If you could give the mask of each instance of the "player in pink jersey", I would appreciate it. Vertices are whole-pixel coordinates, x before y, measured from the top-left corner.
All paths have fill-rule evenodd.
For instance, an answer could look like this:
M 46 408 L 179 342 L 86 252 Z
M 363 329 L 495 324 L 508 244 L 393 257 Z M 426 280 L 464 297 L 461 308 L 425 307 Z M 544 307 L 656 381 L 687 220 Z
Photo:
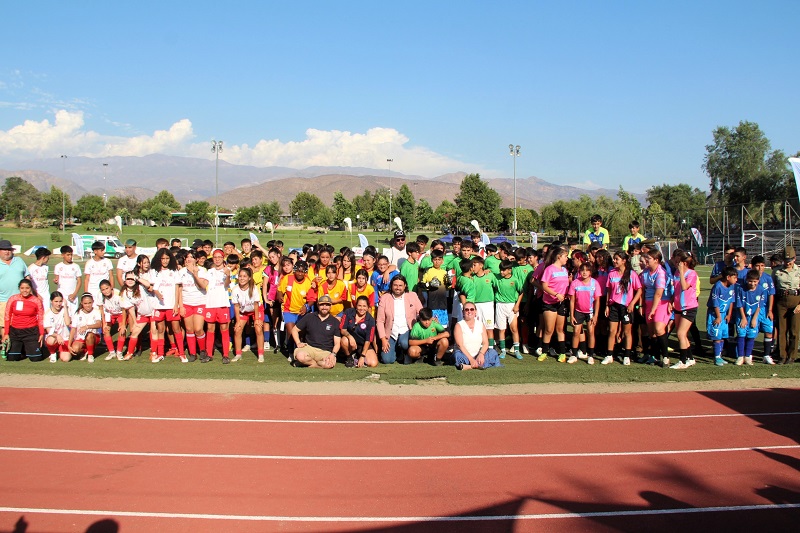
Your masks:
M 690 328 L 695 321 L 698 307 L 697 289 L 698 277 L 694 269 L 696 262 L 692 254 L 681 249 L 674 257 L 677 264 L 677 272 L 674 276 L 674 287 L 673 306 L 675 313 L 675 327 L 680 349 L 680 361 L 670 367 L 674 369 L 685 369 L 695 364 L 692 356 L 688 334 Z
M 552 252 L 542 277 L 544 328 L 542 340 L 542 353 L 538 358 L 539 362 L 545 360 L 548 355 L 557 356 L 559 362 L 567 362 L 564 327 L 566 317 L 569 313 L 569 302 L 567 298 L 567 292 L 569 285 L 569 278 L 565 266 L 568 260 L 567 250 L 556 246 Z M 551 339 L 555 332 L 558 342 L 558 352 L 550 348 Z
M 600 363 L 604 365 L 612 363 L 615 344 L 624 336 L 622 361 L 625 366 L 630 365 L 632 353 L 632 337 L 633 315 L 635 306 L 641 298 L 641 282 L 638 276 L 631 268 L 629 255 L 625 252 L 618 251 L 613 257 L 614 268 L 609 271 L 606 295 L 606 308 L 605 313 L 608 318 L 610 327 L 607 345 L 607 354 Z
M 578 268 L 576 279 L 571 282 L 568 294 L 570 298 L 570 318 L 573 329 L 573 336 L 572 341 L 573 355 L 566 361 L 571 364 L 580 359 L 586 359 L 588 364 L 594 364 L 595 346 L 595 338 L 594 333 L 597 322 L 601 298 L 598 282 L 592 276 L 593 269 L 591 263 L 583 262 Z M 586 325 L 586 339 L 581 341 L 584 324 Z

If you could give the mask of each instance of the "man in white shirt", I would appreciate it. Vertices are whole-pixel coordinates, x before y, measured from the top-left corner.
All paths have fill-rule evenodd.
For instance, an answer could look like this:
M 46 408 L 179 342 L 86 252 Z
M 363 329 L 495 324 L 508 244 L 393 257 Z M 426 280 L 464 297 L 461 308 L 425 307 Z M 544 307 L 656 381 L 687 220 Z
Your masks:
M 119 258 L 116 270 L 116 275 L 120 288 L 125 286 L 124 282 L 125 274 L 132 271 L 135 267 L 137 262 L 137 242 L 133 239 L 129 239 L 125 241 L 125 255 Z

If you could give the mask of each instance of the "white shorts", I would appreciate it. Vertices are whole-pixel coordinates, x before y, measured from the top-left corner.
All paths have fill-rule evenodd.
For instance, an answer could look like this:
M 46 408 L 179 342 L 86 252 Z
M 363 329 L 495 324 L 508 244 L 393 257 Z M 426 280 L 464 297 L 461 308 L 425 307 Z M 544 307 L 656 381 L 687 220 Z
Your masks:
M 494 302 L 483 302 L 481 303 L 475 303 L 477 310 L 478 319 L 483 323 L 487 330 L 495 329 L 494 320 Z
M 514 313 L 513 310 L 515 303 L 508 303 L 496 302 L 495 315 L 496 329 L 503 330 L 507 329 L 511 322 L 518 317 L 518 313 Z

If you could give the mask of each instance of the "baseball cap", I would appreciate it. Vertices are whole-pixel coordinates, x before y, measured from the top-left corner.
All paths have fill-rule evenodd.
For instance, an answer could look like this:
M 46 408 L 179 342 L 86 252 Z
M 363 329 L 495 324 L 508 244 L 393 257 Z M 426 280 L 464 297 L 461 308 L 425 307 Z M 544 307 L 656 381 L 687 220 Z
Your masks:
M 401 237 L 405 238 L 406 236 L 406 235 L 403 230 L 399 230 L 399 229 L 394 232 L 394 238 Z
M 784 250 L 784 259 L 792 259 L 796 257 L 795 247 L 791 246 L 786 246 Z M 0 241 L 0 249 L 4 249 L 2 247 L 2 242 L 4 242 L 5 241 Z
M 204 246 L 204 242 L 203 240 L 198 238 L 194 240 L 191 247 L 194 248 L 201 248 Z
M 126 245 L 124 246 L 135 246 L 137 245 L 137 241 L 133 239 L 127 239 L 124 244 Z
M 330 296 L 328 295 L 324 295 L 320 297 L 319 297 L 317 301 L 317 304 L 332 304 L 332 300 Z

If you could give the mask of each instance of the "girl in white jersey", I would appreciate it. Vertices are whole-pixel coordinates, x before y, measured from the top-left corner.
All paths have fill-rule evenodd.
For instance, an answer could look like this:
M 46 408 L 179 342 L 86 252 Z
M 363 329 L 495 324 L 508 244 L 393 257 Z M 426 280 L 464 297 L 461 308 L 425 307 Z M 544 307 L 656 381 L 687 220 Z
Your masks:
M 153 321 L 156 327 L 156 344 L 151 349 L 151 362 L 156 363 L 164 360 L 166 323 L 168 322 L 175 337 L 175 343 L 181 362 L 189 362 L 185 355 L 183 340 L 183 335 L 180 325 L 181 282 L 177 262 L 171 252 L 165 248 L 160 248 L 154 255 L 149 279 L 153 282 L 153 292 L 157 298 L 154 307 Z
M 109 352 L 105 359 L 107 361 L 116 358 L 119 360 L 123 359 L 122 351 L 125 343 L 126 333 L 126 314 L 123 310 L 121 298 L 119 290 L 112 288 L 109 280 L 102 280 L 100 284 L 102 315 L 103 326 L 102 324 L 103 337 Z M 113 342 L 112 333 L 112 328 L 117 325 L 118 335 L 116 350 Z
M 27 268 L 37 293 L 44 303 L 50 299 L 50 289 L 48 280 L 49 270 L 48 262 L 51 255 L 51 251 L 45 247 L 40 247 L 35 252 L 36 261 Z
M 206 352 L 200 360 L 204 363 L 211 361 L 213 357 L 215 330 L 219 327 L 221 337 L 223 364 L 229 363 L 230 339 L 229 327 L 230 321 L 230 303 L 227 289 L 230 283 L 230 268 L 224 263 L 224 252 L 220 249 L 213 250 L 211 266 L 208 270 L 209 282 L 207 290 L 207 299 L 204 318 L 208 326 L 206 345 Z
M 182 251 L 176 254 L 176 261 L 180 267 L 181 295 L 180 315 L 183 321 L 189 354 L 187 358 L 189 362 L 194 362 L 198 356 L 198 346 L 201 354 L 205 352 L 206 347 L 204 325 L 204 317 L 207 295 L 206 291 L 209 282 L 207 270 L 197 263 L 197 255 L 194 250 Z
M 251 268 L 244 267 L 238 271 L 237 284 L 231 291 L 231 302 L 234 307 L 236 323 L 235 322 L 234 340 L 235 354 L 233 361 L 240 361 L 242 354 L 242 337 L 245 326 L 252 321 L 257 343 L 258 362 L 264 362 L 264 340 L 263 336 L 264 318 L 261 302 L 261 293 L 255 286 Z
M 133 358 L 137 345 L 139 337 L 145 327 L 151 323 L 153 312 L 152 297 L 140 282 L 140 278 L 136 271 L 138 267 L 132 272 L 127 273 L 124 279 L 125 286 L 121 294 L 122 306 L 127 314 L 127 322 L 131 324 L 131 334 L 127 352 L 123 359 L 127 361 Z M 155 343 L 151 338 L 151 346 Z M 151 335 L 155 329 L 151 328 Z
M 50 296 L 50 307 L 44 312 L 45 341 L 45 345 L 50 355 L 49 359 L 51 363 L 56 363 L 59 357 L 64 362 L 68 362 L 71 358 L 68 341 L 70 333 L 69 329 L 70 323 L 70 317 L 68 311 L 64 305 L 64 297 L 59 291 L 55 291 Z
M 87 292 L 82 295 L 79 308 L 72 318 L 72 326 L 70 330 L 69 341 L 69 350 L 72 358 L 80 357 L 82 360 L 84 353 L 89 364 L 94 362 L 94 349 L 96 345 L 98 333 L 102 325 L 102 321 L 99 308 L 95 307 L 95 303 L 92 294 Z

